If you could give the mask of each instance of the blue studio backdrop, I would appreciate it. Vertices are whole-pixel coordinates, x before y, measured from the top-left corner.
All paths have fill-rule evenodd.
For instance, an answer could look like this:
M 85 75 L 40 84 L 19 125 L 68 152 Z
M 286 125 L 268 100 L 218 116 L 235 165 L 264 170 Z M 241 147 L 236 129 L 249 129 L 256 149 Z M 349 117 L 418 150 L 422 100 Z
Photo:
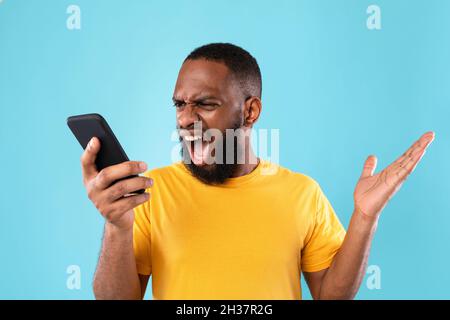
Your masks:
M 87 198 L 82 184 L 79 160 L 82 150 L 66 126 L 66 116 L 97 111 L 106 117 L 131 159 L 146 161 L 151 168 L 169 165 L 175 142 L 170 138 L 176 122 L 171 99 L 178 70 L 184 58 L 193 49 L 209 42 L 229 42 L 242 46 L 257 58 L 263 74 L 263 111 L 256 128 L 280 129 L 280 164 L 313 177 L 319 182 L 344 225 L 348 225 L 353 206 L 352 193 L 367 154 L 377 154 L 380 169 L 389 164 L 423 133 L 429 130 L 436 131 L 436 138 L 414 173 L 383 212 L 370 256 L 369 269 L 357 299 L 450 299 L 450 207 L 449 203 L 450 113 L 450 0 L 376 0 L 184 1 L 0 0 L 0 141 L 1 145 L 0 236 L 0 299 L 93 299 L 91 284 L 101 244 L 103 219 Z M 73 271 L 80 273 L 79 283 L 70 282 Z M 378 281 L 374 286 L 371 271 L 378 273 Z M 311 298 L 305 286 L 303 298 Z M 153 297 L 149 289 L 146 298 Z

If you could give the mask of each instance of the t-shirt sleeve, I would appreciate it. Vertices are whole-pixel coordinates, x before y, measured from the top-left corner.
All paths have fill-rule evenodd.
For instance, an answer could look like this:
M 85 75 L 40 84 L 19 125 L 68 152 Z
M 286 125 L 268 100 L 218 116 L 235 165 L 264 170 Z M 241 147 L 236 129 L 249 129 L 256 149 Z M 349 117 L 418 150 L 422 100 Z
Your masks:
M 340 248 L 344 239 L 346 232 L 331 205 L 319 186 L 317 186 L 316 197 L 317 204 L 312 229 L 301 252 L 301 269 L 305 272 L 315 272 L 326 269 L 330 266 L 335 255 Z
M 151 275 L 152 271 L 151 250 L 151 229 L 150 212 L 150 208 L 149 201 L 145 202 L 134 209 L 135 218 L 133 228 L 133 244 L 134 252 L 136 263 L 138 273 L 144 275 Z

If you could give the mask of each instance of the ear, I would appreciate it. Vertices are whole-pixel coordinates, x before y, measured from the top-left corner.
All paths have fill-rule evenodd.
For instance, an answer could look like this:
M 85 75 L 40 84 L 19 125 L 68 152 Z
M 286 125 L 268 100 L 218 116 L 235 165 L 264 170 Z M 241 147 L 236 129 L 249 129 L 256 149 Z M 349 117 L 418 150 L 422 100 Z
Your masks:
M 258 119 L 260 115 L 262 107 L 262 104 L 260 98 L 252 96 L 245 101 L 244 108 L 244 126 L 249 127 L 251 128 Z

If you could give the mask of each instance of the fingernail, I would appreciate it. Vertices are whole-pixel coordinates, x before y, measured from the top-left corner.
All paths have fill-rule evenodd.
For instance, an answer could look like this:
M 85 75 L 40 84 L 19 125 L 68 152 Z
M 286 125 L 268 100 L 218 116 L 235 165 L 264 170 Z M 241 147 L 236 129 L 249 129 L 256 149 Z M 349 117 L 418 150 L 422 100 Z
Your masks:
M 92 137 L 88 144 L 88 148 L 91 149 L 93 145 L 93 139 Z
M 140 162 L 139 166 L 141 170 L 146 170 L 147 168 L 147 167 L 146 163 L 142 162 Z
M 153 180 L 152 179 L 148 179 L 146 182 L 146 186 L 149 187 L 153 185 Z

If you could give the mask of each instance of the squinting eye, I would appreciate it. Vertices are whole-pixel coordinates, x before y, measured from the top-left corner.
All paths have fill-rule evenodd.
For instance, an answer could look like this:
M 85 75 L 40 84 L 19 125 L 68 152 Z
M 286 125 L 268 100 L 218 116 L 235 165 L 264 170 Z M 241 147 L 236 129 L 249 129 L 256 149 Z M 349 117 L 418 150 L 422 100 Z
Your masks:
M 174 107 L 179 108 L 183 107 L 185 104 L 182 102 L 175 102 L 174 105 Z
M 213 110 L 218 107 L 218 105 L 213 103 L 200 103 L 197 105 L 201 108 L 208 110 Z

